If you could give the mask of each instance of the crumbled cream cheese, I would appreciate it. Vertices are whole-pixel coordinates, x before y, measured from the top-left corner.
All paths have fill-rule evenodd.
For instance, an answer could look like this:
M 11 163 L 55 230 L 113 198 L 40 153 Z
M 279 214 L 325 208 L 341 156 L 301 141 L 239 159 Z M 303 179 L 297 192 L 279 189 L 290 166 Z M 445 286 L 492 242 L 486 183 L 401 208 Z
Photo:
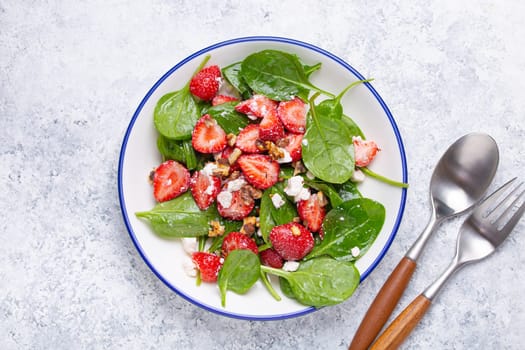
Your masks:
M 193 237 L 185 237 L 181 239 L 182 243 L 183 250 L 189 255 L 190 255 L 197 251 L 197 239 Z
M 203 173 L 209 176 L 212 176 L 215 169 L 216 170 L 218 168 L 216 163 L 210 162 L 208 163 L 207 163 L 201 171 Z
M 300 265 L 300 263 L 296 261 L 286 261 L 283 265 L 282 269 L 285 271 L 292 272 L 297 271 Z
M 276 193 L 271 196 L 271 198 L 272 202 L 275 208 L 277 208 L 277 209 L 284 205 L 285 203 L 284 199 L 279 195 L 281 194 Z
M 309 199 L 311 194 L 308 188 L 303 187 L 303 183 L 304 181 L 302 177 L 297 175 L 292 177 L 288 180 L 287 185 L 284 190 L 287 195 L 294 197 L 294 201 L 297 202 L 301 200 L 305 200 Z
M 183 268 L 185 273 L 190 277 L 196 277 L 197 275 L 197 268 L 194 263 L 190 257 L 185 257 L 183 261 Z
M 222 207 L 226 208 L 230 208 L 230 207 L 232 203 L 232 193 L 229 191 L 222 191 L 218 194 L 217 199 L 218 203 L 220 203 Z
M 353 247 L 351 250 L 351 255 L 354 257 L 358 257 L 360 253 L 360 249 L 356 246 L 357 247 Z
M 240 190 L 246 183 L 246 182 L 243 178 L 239 178 L 228 182 L 227 191 L 232 192 L 234 192 Z

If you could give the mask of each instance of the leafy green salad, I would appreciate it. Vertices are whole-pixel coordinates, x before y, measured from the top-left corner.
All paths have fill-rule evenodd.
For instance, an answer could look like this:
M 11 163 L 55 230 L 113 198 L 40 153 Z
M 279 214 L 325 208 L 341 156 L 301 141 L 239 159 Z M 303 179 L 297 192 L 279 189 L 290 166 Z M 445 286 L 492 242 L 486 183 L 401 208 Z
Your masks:
M 250 54 L 241 61 L 222 67 L 207 64 L 211 57 L 206 56 L 182 89 L 163 95 L 154 109 L 153 122 L 158 133 L 157 147 L 164 160 L 149 175 L 156 206 L 147 211 L 137 212 L 136 216 L 147 221 L 155 234 L 167 239 L 180 239 L 186 255 L 185 271 L 199 283 L 217 283 L 221 302 L 225 307 L 227 292 L 245 294 L 260 280 L 277 301 L 284 295 L 308 306 L 321 307 L 340 303 L 352 295 L 361 280 L 355 262 L 367 252 L 381 230 L 385 220 L 385 209 L 382 204 L 361 194 L 357 185 L 368 177 L 397 186 L 406 187 L 373 172 L 367 167 L 381 151 L 374 140 L 367 140 L 358 125 L 344 113 L 341 99 L 352 87 L 369 81 L 350 81 L 348 86 L 335 94 L 312 84 L 311 77 L 322 72 L 320 63 L 306 64 L 295 54 L 269 49 Z M 279 289 L 271 282 L 278 281 Z

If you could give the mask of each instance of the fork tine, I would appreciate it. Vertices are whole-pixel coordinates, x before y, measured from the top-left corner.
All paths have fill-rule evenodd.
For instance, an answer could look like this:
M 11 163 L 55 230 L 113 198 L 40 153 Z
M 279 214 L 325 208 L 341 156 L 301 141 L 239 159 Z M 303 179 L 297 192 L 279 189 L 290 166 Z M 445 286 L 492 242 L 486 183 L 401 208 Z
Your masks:
M 496 210 L 501 204 L 501 202 L 497 202 L 502 195 L 508 190 L 517 178 L 515 177 L 503 185 L 489 196 L 484 199 L 477 207 L 483 212 L 482 217 L 486 218 Z M 494 204 L 499 203 L 496 205 Z
M 523 201 L 521 205 L 512 216 L 501 230 L 501 231 L 505 232 L 509 232 L 513 230 L 513 229 L 517 224 L 525 212 L 525 201 Z M 503 218 L 509 212 L 510 214 L 511 209 L 515 206 L 521 201 L 525 198 L 525 190 L 522 190 L 520 194 L 516 197 L 511 206 L 509 206 L 501 218 Z M 521 183 L 516 189 L 516 190 L 523 184 Z

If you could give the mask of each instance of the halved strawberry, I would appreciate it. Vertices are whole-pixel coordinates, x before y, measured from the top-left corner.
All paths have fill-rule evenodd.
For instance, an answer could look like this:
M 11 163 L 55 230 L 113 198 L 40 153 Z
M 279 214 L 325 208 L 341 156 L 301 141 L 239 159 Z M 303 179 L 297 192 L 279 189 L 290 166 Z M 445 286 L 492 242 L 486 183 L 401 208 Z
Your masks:
M 257 148 L 256 141 L 260 139 L 260 132 L 258 124 L 248 124 L 245 128 L 240 131 L 237 137 L 235 146 L 245 153 L 260 153 L 261 151 Z
M 273 247 L 284 260 L 291 260 L 293 261 L 302 259 L 305 256 L 313 249 L 314 243 L 314 239 L 312 233 L 302 225 L 298 223 L 294 222 L 276 226 L 270 231 L 270 241 Z
M 284 262 L 283 258 L 279 255 L 275 249 L 271 248 L 264 250 L 259 253 L 260 259 L 262 264 L 268 266 L 276 268 L 282 268 Z
M 322 206 L 317 193 L 310 195 L 308 200 L 302 200 L 297 203 L 297 208 L 299 216 L 303 222 L 304 225 L 312 232 L 318 232 L 321 228 L 322 223 L 326 214 L 326 209 Z
M 170 200 L 187 191 L 189 187 L 190 177 L 190 173 L 183 165 L 173 160 L 167 160 L 158 166 L 154 172 L 153 177 L 153 185 L 154 197 L 158 202 L 162 202 Z
M 250 98 L 241 102 L 235 106 L 235 110 L 241 113 L 251 116 L 259 118 L 263 118 L 268 112 L 276 109 L 279 103 L 263 95 L 256 94 Z
M 227 219 L 234 220 L 241 220 L 250 214 L 254 207 L 255 203 L 252 197 L 242 195 L 242 190 L 235 191 L 231 192 L 224 188 L 217 196 L 217 207 L 219 214 L 223 217 Z
M 192 145 L 195 150 L 202 153 L 214 153 L 222 151 L 227 146 L 227 136 L 225 132 L 209 114 L 205 114 L 198 120 L 192 133 Z
M 212 106 L 214 106 L 222 104 L 228 102 L 235 101 L 239 100 L 235 97 L 226 95 L 218 95 L 212 98 Z
M 284 128 L 275 110 L 271 110 L 265 115 L 259 125 L 259 131 L 260 139 L 266 141 L 271 141 L 275 142 L 280 139 L 284 136 Z
M 289 133 L 284 137 L 285 143 L 284 149 L 286 149 L 289 153 L 291 157 L 292 161 L 297 161 L 301 159 L 302 157 L 302 144 L 303 134 L 297 134 Z
M 208 175 L 204 173 L 196 170 L 190 180 L 190 189 L 194 199 L 198 207 L 202 210 L 207 209 L 214 201 L 221 189 L 221 180 L 217 177 L 212 175 Z
M 200 272 L 200 276 L 202 281 L 207 282 L 217 282 L 218 273 L 222 266 L 221 258 L 217 255 L 207 252 L 199 251 L 192 254 L 192 260 L 195 265 Z
M 197 97 L 203 100 L 207 101 L 212 100 L 219 90 L 220 84 L 221 72 L 219 67 L 215 65 L 206 67 L 200 71 L 191 79 L 189 89 L 192 94 Z
M 355 152 L 355 165 L 358 167 L 364 167 L 368 165 L 374 158 L 379 150 L 377 145 L 374 141 L 370 140 L 363 140 L 359 137 L 354 137 L 353 141 Z
M 252 154 L 246 154 L 239 157 L 237 161 L 246 179 L 250 184 L 259 189 L 265 189 L 271 187 L 278 181 L 280 168 L 279 164 L 266 155 Z
M 299 133 L 303 134 L 306 129 L 306 122 L 307 106 L 300 98 L 296 97 L 293 99 L 288 101 L 284 101 L 280 102 L 277 108 L 277 113 L 282 123 L 287 130 L 294 133 Z
M 246 249 L 250 250 L 256 254 L 258 254 L 258 247 L 256 243 L 253 239 L 242 233 L 238 232 L 230 232 L 224 239 L 221 247 L 223 256 L 225 257 L 232 251 L 238 249 Z

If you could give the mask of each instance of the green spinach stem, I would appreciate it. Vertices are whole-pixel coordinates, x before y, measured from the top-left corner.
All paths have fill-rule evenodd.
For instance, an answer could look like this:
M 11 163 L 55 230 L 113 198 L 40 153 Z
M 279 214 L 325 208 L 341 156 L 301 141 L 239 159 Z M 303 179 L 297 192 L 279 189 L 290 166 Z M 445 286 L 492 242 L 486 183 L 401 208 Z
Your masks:
M 380 181 L 397 187 L 404 188 L 408 188 L 409 184 L 408 183 L 400 182 L 390 179 L 384 176 L 378 174 L 370 170 L 369 168 L 365 167 L 361 167 L 360 170 L 367 175 Z

